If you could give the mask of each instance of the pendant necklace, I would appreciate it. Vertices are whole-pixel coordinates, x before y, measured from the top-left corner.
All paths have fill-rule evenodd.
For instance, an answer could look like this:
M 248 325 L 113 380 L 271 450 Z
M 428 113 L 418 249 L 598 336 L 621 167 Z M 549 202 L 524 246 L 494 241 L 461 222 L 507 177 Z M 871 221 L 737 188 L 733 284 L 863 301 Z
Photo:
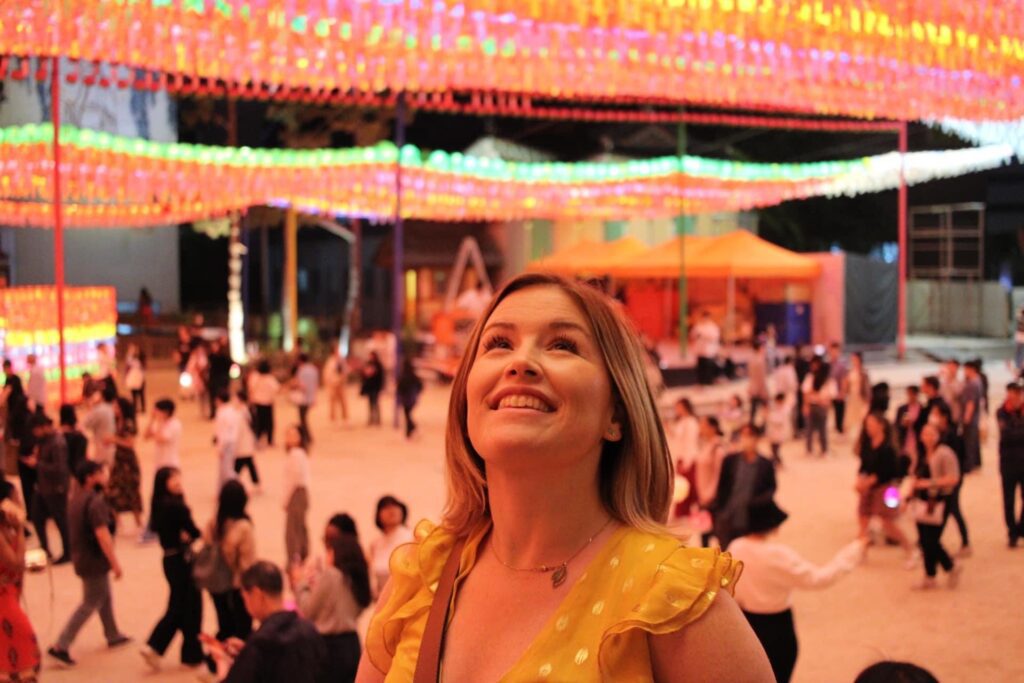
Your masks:
M 490 547 L 495 558 L 501 565 L 510 570 L 520 572 L 552 573 L 551 580 L 553 589 L 560 587 L 567 579 L 568 564 L 578 556 L 612 523 L 613 519 L 609 518 L 596 533 L 591 536 L 580 548 L 562 563 L 554 565 L 541 565 L 537 567 L 514 567 L 503 561 L 496 553 L 493 542 Z

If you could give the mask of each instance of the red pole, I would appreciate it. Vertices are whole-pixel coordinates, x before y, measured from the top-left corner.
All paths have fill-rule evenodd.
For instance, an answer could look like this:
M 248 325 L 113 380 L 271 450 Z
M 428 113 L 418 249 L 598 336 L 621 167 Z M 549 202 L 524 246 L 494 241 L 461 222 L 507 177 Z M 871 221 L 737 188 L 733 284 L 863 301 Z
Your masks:
M 907 269 L 907 189 L 904 172 L 905 156 L 908 150 L 907 121 L 900 124 L 899 132 L 900 172 L 900 182 L 898 192 L 898 249 L 899 253 L 898 270 L 898 325 L 897 336 L 898 356 L 901 360 L 905 358 L 906 348 L 906 320 L 907 316 L 906 291 Z
M 67 403 L 64 299 L 65 280 L 64 265 L 64 244 L 62 206 L 60 137 L 60 89 L 59 56 L 54 56 L 52 60 L 51 89 L 51 113 L 53 133 L 53 185 L 55 284 L 57 304 L 57 321 L 59 344 L 60 391 L 61 404 Z

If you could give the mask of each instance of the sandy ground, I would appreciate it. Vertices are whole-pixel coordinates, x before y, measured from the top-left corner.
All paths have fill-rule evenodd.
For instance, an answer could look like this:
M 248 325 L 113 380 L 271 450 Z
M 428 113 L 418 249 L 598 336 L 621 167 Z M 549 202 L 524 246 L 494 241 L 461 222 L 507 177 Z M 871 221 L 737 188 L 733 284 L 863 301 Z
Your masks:
M 801 649 L 795 676 L 797 682 L 851 681 L 863 667 L 881 658 L 909 659 L 930 668 L 941 681 L 1024 681 L 1024 599 L 1016 585 L 1024 569 L 1024 548 L 1012 552 L 1006 548 L 994 438 L 989 438 L 982 471 L 969 477 L 963 490 L 963 505 L 974 547 L 959 589 L 917 593 L 909 589 L 922 570 L 906 571 L 898 548 L 872 548 L 864 565 L 831 589 L 799 594 L 794 605 Z M 447 405 L 447 389 L 430 386 L 418 411 L 422 434 L 411 443 L 390 427 L 391 410 L 385 410 L 386 428 L 364 428 L 365 404 L 350 390 L 351 425 L 329 425 L 323 402 L 312 411 L 313 446 L 310 527 L 312 539 L 318 539 L 329 515 L 346 510 L 356 518 L 365 544 L 377 533 L 371 522 L 376 498 L 390 492 L 409 502 L 412 520 L 437 517 L 443 504 L 443 426 Z M 150 673 L 136 652 L 163 611 L 167 594 L 158 547 L 137 545 L 133 520 L 123 515 L 117 545 L 126 576 L 115 585 L 115 611 L 121 628 L 138 642 L 118 651 L 107 651 L 98 619 L 90 620 L 71 649 L 79 665 L 71 671 L 56 670 L 51 659 L 45 663 L 43 680 L 58 683 L 77 681 L 191 681 L 194 676 L 178 665 L 178 640 L 171 645 L 162 673 Z M 856 464 L 848 443 L 838 446 L 829 460 L 807 459 L 798 443 L 784 448 L 778 501 L 791 515 L 780 536 L 811 560 L 824 562 L 855 535 L 855 496 L 852 486 Z M 215 455 L 211 445 L 212 425 L 199 418 L 196 404 L 185 403 L 179 407 L 186 426 L 182 452 L 186 496 L 200 525 L 213 515 L 215 500 Z M 80 585 L 69 565 L 26 577 L 26 605 L 43 648 L 51 644 L 80 598 Z M 283 514 L 280 488 L 283 454 L 279 449 L 261 453 L 257 464 L 266 479 L 263 494 L 254 496 L 249 506 L 258 534 L 258 555 L 280 563 L 284 561 Z M 151 400 L 173 392 L 175 377 L 170 371 L 153 371 L 149 379 Z M 916 378 L 931 367 L 886 367 L 873 372 L 875 381 L 893 374 Z M 140 445 L 146 499 L 153 472 L 149 446 Z M 295 410 L 281 401 L 277 410 L 279 426 L 294 417 Z M 203 619 L 207 633 L 215 630 L 215 615 L 208 601 Z M 943 538 L 948 549 L 960 548 L 956 530 L 950 527 Z M 1000 386 L 1001 371 L 993 368 L 993 386 Z

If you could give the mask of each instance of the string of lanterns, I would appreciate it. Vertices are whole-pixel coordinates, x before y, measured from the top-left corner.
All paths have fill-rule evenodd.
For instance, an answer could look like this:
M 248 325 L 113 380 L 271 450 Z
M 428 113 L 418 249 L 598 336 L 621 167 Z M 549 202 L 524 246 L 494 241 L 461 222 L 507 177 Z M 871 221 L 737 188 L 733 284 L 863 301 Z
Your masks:
M 437 151 L 426 153 L 408 145 L 400 153 L 390 142 L 364 148 L 305 150 L 250 149 L 153 142 L 68 127 L 61 127 L 62 183 L 66 225 L 73 227 L 160 225 L 215 217 L 257 205 L 291 205 L 311 213 L 390 219 L 396 207 L 396 167 L 402 165 L 402 211 L 404 217 L 444 221 L 493 221 L 537 218 L 610 220 L 750 209 L 818 195 L 854 195 L 898 186 L 902 159 L 897 153 L 851 160 L 793 164 L 744 163 L 689 156 L 614 163 L 516 163 Z M 46 227 L 52 223 L 52 131 L 46 124 L 0 129 L 0 222 L 12 225 Z M 1000 145 L 951 151 L 909 153 L 902 160 L 904 176 L 909 184 L 1000 166 L 1013 156 L 1012 148 Z
M 909 120 L 948 117 L 1001 120 L 1024 117 L 1024 3 L 1020 0 L 919 0 L 510 0 L 374 0 L 340 3 L 335 0 L 178 0 L 81 0 L 71 3 L 0 3 L 0 54 L 0 72 L 26 78 L 34 67 L 20 56 L 64 56 L 81 61 L 68 77 L 127 87 L 166 88 L 187 93 L 222 83 L 234 96 L 317 99 L 341 93 L 413 92 L 438 97 L 449 91 L 537 95 L 556 99 L 665 102 L 776 109 Z M 110 74 L 102 71 L 101 60 L 117 65 Z M 45 62 L 34 69 L 36 77 L 46 77 Z

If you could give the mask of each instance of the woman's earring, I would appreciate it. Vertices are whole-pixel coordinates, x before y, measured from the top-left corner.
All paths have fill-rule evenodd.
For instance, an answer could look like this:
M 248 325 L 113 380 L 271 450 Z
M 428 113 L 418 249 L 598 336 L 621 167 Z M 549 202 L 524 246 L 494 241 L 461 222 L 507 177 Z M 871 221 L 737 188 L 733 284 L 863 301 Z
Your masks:
M 617 427 L 612 426 L 607 429 L 606 436 L 607 440 L 617 440 L 619 437 L 619 431 Z

